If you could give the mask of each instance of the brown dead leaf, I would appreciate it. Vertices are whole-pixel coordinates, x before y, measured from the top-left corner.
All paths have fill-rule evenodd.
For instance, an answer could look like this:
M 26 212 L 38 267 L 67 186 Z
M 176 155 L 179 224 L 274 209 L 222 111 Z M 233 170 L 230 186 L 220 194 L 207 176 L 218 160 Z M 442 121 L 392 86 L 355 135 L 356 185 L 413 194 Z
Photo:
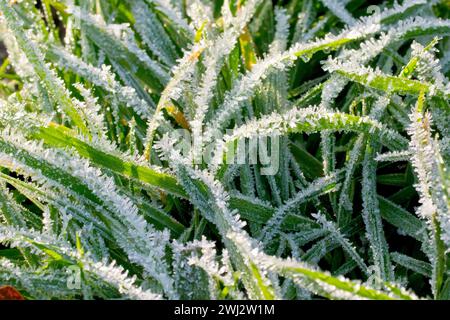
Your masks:
M 1 286 L 0 289 L 0 300 L 25 300 L 23 296 L 13 287 L 8 285 L 4 286 Z

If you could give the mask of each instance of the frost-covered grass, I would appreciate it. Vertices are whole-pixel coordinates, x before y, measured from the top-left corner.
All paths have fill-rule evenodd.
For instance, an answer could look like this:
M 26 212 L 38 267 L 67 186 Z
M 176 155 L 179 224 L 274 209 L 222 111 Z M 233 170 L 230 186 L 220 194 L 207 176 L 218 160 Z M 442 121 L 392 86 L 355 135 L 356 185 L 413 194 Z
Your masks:
M 0 40 L 7 51 L 0 51 L 0 285 L 11 285 L 29 299 L 318 299 L 450 299 L 450 171 L 450 84 L 450 9 L 448 1 L 410 0 L 397 3 L 388 0 L 371 7 L 366 1 L 326 0 L 72 0 L 58 1 L 0 0 Z

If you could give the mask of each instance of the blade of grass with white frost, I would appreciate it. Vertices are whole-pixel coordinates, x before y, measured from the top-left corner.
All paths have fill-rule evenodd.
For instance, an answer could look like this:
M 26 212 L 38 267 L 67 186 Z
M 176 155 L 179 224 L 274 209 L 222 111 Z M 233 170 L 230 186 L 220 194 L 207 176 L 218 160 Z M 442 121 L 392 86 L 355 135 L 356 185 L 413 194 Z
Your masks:
M 374 159 L 375 148 L 377 148 L 377 143 L 374 143 L 370 138 L 366 145 L 363 166 L 362 194 L 363 204 L 363 210 L 362 214 L 366 228 L 366 234 L 369 241 L 372 254 L 372 258 L 376 267 L 380 277 L 385 281 L 389 281 L 393 280 L 393 270 L 390 259 L 387 242 L 385 238 L 383 226 L 377 198 L 376 183 L 376 163 Z
M 74 196 L 86 198 L 95 203 L 102 214 L 101 218 L 106 222 L 108 226 L 114 229 L 113 235 L 123 250 L 129 254 L 132 261 L 140 265 L 153 277 L 158 280 L 167 295 L 176 299 L 177 295 L 174 291 L 172 279 L 168 277 L 166 261 L 163 259 L 165 246 L 169 236 L 168 232 L 158 232 L 141 217 L 134 203 L 117 189 L 112 179 L 104 175 L 97 169 L 90 167 L 88 163 L 79 158 L 73 156 L 69 157 L 63 153 L 43 148 L 35 143 L 25 143 L 19 135 L 4 131 L 0 140 L 0 147 L 2 160 L 12 162 L 11 168 L 23 170 L 38 180 L 68 191 Z M 22 144 L 26 149 L 19 148 L 16 144 Z M 14 155 L 14 161 L 10 160 L 10 155 Z
M 205 43 L 201 42 L 194 44 L 190 50 L 185 52 L 183 57 L 179 60 L 177 65 L 172 69 L 172 77 L 162 92 L 154 114 L 148 124 L 147 132 L 145 142 L 144 156 L 148 159 L 150 159 L 150 155 L 153 143 L 155 132 L 164 118 L 162 113 L 164 109 L 171 105 L 171 99 L 175 100 L 180 97 L 181 92 L 180 87 L 182 82 L 190 76 L 194 71 L 194 67 L 205 48 Z
M 47 59 L 48 59 L 60 68 L 67 69 L 84 78 L 93 84 L 100 87 L 115 97 L 120 103 L 133 109 L 138 114 L 144 117 L 149 118 L 154 110 L 155 106 L 153 100 L 147 95 L 145 95 L 145 100 L 139 96 L 135 89 L 131 87 L 121 85 L 116 79 L 109 67 L 104 66 L 98 68 L 85 62 L 76 56 L 65 50 L 63 47 L 51 46 L 50 47 L 46 54 Z
M 407 211 L 384 197 L 378 196 L 377 198 L 379 206 L 380 213 L 383 219 L 403 232 L 416 239 L 421 242 L 426 242 L 428 237 L 426 231 L 427 226 L 424 222 L 416 217 L 412 214 Z
M 341 188 L 340 193 L 338 205 L 337 219 L 338 225 L 342 226 L 349 222 L 351 217 L 352 205 L 349 194 L 354 173 L 356 169 L 357 164 L 365 143 L 365 137 L 362 135 L 360 135 L 355 142 L 353 147 L 349 153 L 345 171 L 345 179 Z
M 426 277 L 431 278 L 432 272 L 431 264 L 428 263 L 408 256 L 397 252 L 392 252 L 391 255 L 393 262 L 394 262 L 405 268 L 406 268 L 423 275 Z
M 168 66 L 174 65 L 178 55 L 175 47 L 169 36 L 155 14 L 144 1 L 135 1 L 131 1 L 132 12 L 134 16 L 135 20 L 134 26 L 145 43 L 154 54 L 163 62 Z
M 372 69 L 368 67 L 354 66 L 341 63 L 336 60 L 330 58 L 325 65 L 325 70 L 329 72 L 335 72 L 351 80 L 372 88 L 380 90 L 384 92 L 393 93 L 404 93 L 418 95 L 422 92 L 429 93 L 435 93 L 443 97 L 449 97 L 450 93 L 437 88 L 432 84 L 421 81 L 383 74 L 381 71 Z
M 42 139 L 48 144 L 57 147 L 65 147 L 69 146 L 75 148 L 81 156 L 88 158 L 89 160 L 98 165 L 109 169 L 120 174 L 130 177 L 159 188 L 174 195 L 186 198 L 186 194 L 173 177 L 169 175 L 155 171 L 149 167 L 145 167 L 142 165 L 137 165 L 128 161 L 121 159 L 115 155 L 110 154 L 102 150 L 99 150 L 85 142 L 77 138 L 76 135 L 67 128 L 56 124 L 51 124 L 47 127 L 41 128 L 34 134 L 35 138 Z
M 235 17 L 230 18 L 229 25 L 220 36 L 212 40 L 212 42 L 205 51 L 205 55 L 203 62 L 206 68 L 201 81 L 199 91 L 194 99 L 196 106 L 194 119 L 190 122 L 192 130 L 192 134 L 195 139 L 195 146 L 193 150 L 193 159 L 200 160 L 201 149 L 203 151 L 203 122 L 214 94 L 213 91 L 218 77 L 226 58 L 231 52 L 235 46 L 239 37 L 244 30 L 256 10 L 260 4 L 262 0 L 252 0 L 246 2 L 244 6 L 240 7 Z
M 296 210 L 302 204 L 316 198 L 321 195 L 334 191 L 336 187 L 338 179 L 342 176 L 342 172 L 336 172 L 323 178 L 319 178 L 306 187 L 292 198 L 287 201 L 276 210 L 272 217 L 268 220 L 261 233 L 261 240 L 266 246 L 275 237 L 280 230 L 280 227 L 287 214 Z
M 433 253 L 432 257 L 430 257 L 433 269 L 432 276 L 432 288 L 435 298 L 439 297 L 443 283 L 446 263 L 446 251 L 450 244 L 448 231 L 450 223 L 450 200 L 449 202 L 450 181 L 448 172 L 439 151 L 439 146 L 437 142 L 431 135 L 431 117 L 429 113 L 425 111 L 425 94 L 421 91 L 417 103 L 410 116 L 411 122 L 408 132 L 411 137 L 410 148 L 412 159 L 411 159 L 418 181 L 415 187 L 420 196 L 419 201 L 421 204 L 416 213 L 422 218 L 427 220 L 431 228 Z
M 347 0 L 321 0 L 322 3 L 337 17 L 346 24 L 350 26 L 356 23 L 356 19 L 350 14 L 350 12 L 346 10 L 345 6 L 347 5 L 349 1 Z
M 312 133 L 326 130 L 339 131 L 349 131 L 362 133 L 366 133 L 373 136 L 384 145 L 392 150 L 404 150 L 407 146 L 407 140 L 397 132 L 390 129 L 377 121 L 373 120 L 366 116 L 362 117 L 339 112 L 331 112 L 327 109 L 315 107 L 292 109 L 283 114 L 274 113 L 257 120 L 251 120 L 246 124 L 234 130 L 231 134 L 227 135 L 218 147 L 213 164 L 220 166 L 225 153 L 232 149 L 239 139 L 265 136 L 280 135 L 292 133 Z
M 368 268 L 364 261 L 358 253 L 355 248 L 353 244 L 342 234 L 337 226 L 332 222 L 327 220 L 324 215 L 317 213 L 319 214 L 313 214 L 313 216 L 323 227 L 325 229 L 330 232 L 330 233 L 336 240 L 341 246 L 346 253 L 350 256 L 352 260 L 356 262 L 361 271 L 364 272 L 367 276 L 371 276 Z
M 324 238 L 318 241 L 301 256 L 301 261 L 312 264 L 316 264 L 329 253 L 335 249 L 341 246 L 340 240 L 336 238 L 336 236 L 331 234 L 325 229 L 326 233 Z M 350 238 L 354 236 L 359 233 L 363 232 L 364 228 L 363 223 L 361 217 L 357 217 L 341 228 L 340 229 L 340 234 L 344 237 Z
M 226 127 L 230 120 L 240 108 L 240 101 L 250 98 L 253 89 L 260 83 L 262 78 L 269 70 L 274 69 L 282 70 L 290 65 L 300 57 L 307 61 L 317 52 L 325 50 L 336 50 L 346 44 L 366 37 L 381 31 L 379 22 L 369 18 L 358 23 L 336 36 L 329 34 L 322 39 L 317 40 L 305 43 L 298 43 L 285 52 L 268 56 L 254 65 L 251 72 L 242 77 L 227 94 L 222 104 L 211 121 L 205 134 L 205 141 L 209 141 L 215 133 Z M 441 20 L 432 21 L 416 19 L 405 21 L 400 21 L 395 28 L 399 31 L 392 33 L 396 35 L 396 39 L 406 39 L 423 34 L 430 34 L 432 30 L 442 34 L 450 33 L 450 24 Z M 395 15 L 402 11 L 397 9 L 389 12 L 386 16 L 382 14 L 382 18 L 387 18 L 391 15 Z
M 16 245 L 21 245 L 34 247 L 36 251 L 40 251 L 48 255 L 51 260 L 56 260 L 60 263 L 68 265 L 78 265 L 86 272 L 95 274 L 96 276 L 117 288 L 117 290 L 133 299 L 145 299 L 150 300 L 161 299 L 161 295 L 155 294 L 136 286 L 134 278 L 128 278 L 128 275 L 121 266 L 116 266 L 114 261 L 108 265 L 102 262 L 93 261 L 88 257 L 84 255 L 80 255 L 80 252 L 75 252 L 68 244 L 39 233 L 26 230 L 17 230 L 13 228 L 4 227 L 0 225 L 0 242 L 10 241 Z
M 378 300 L 415 299 L 415 296 L 404 291 L 402 297 L 397 296 L 391 292 L 385 292 L 363 285 L 356 281 L 349 280 L 343 277 L 332 277 L 329 273 L 321 271 L 306 264 L 290 259 L 283 259 L 267 255 L 250 246 L 241 238 L 239 234 L 232 233 L 228 235 L 241 249 L 244 252 L 257 261 L 268 270 L 278 273 L 283 276 L 290 278 L 299 285 L 319 295 L 332 299 L 374 299 Z
M 160 12 L 178 26 L 176 27 L 180 29 L 188 35 L 193 36 L 193 31 L 191 27 L 183 16 L 181 12 L 168 0 L 145 0 L 150 6 L 155 6 L 156 10 Z
M 108 25 L 101 22 L 100 17 L 96 17 L 87 12 L 83 12 L 81 8 L 73 6 L 69 6 L 66 11 L 82 21 L 88 28 L 86 28 L 87 36 L 108 55 L 110 59 L 114 61 L 128 72 L 135 75 L 140 79 L 148 86 L 158 93 L 162 91 L 169 78 L 167 73 L 158 63 L 153 60 L 142 50 L 136 44 L 132 38 L 126 42 L 113 35 L 108 29 Z
M 182 159 L 178 159 L 176 154 L 171 157 L 173 161 L 177 161 L 178 165 L 177 174 L 184 187 L 188 191 L 191 201 L 197 206 L 204 216 L 218 228 L 219 232 L 222 236 L 222 240 L 230 253 L 231 258 L 237 269 L 242 272 L 242 280 L 251 299 L 272 299 L 276 298 L 274 290 L 270 281 L 258 266 L 258 261 L 253 260 L 241 252 L 234 242 L 225 236 L 230 232 L 235 232 L 250 241 L 246 232 L 242 229 L 244 225 L 236 211 L 230 211 L 228 204 L 229 196 L 222 187 L 219 182 L 215 181 L 212 176 L 204 172 L 190 168 L 183 164 Z
M 151 168 L 141 164 L 125 161 L 116 155 L 95 148 L 75 136 L 75 134 L 66 128 L 52 123 L 49 127 L 41 128 L 34 134 L 34 138 L 41 139 L 48 145 L 61 148 L 71 147 L 76 149 L 80 156 L 88 158 L 92 163 L 147 184 L 165 191 L 173 195 L 183 198 L 188 198 L 188 195 L 175 178 L 169 174 L 158 172 Z M 274 208 L 258 202 L 249 198 L 231 195 L 230 204 L 233 208 L 242 209 L 243 216 L 249 220 L 262 223 L 268 220 L 274 212 Z M 287 221 L 284 225 L 287 228 L 292 228 L 294 224 Z
M 64 210 L 76 220 L 91 224 L 96 231 L 100 233 L 103 237 L 109 241 L 113 239 L 112 233 L 105 225 L 105 220 L 95 215 L 88 213 L 89 209 L 89 206 L 83 206 L 70 200 L 67 195 L 64 197 L 58 194 L 56 191 L 49 188 L 43 188 L 41 184 L 38 188 L 37 184 L 25 183 L 18 179 L 13 178 L 0 172 L 0 179 L 8 183 L 33 202 L 44 212 L 45 208 L 42 204 L 37 204 L 36 198 L 51 205 L 59 210 Z M 78 201 L 88 202 L 81 199 L 83 198 L 78 194 Z M 42 222 L 39 218 L 36 223 L 40 226 L 42 226 Z
M 89 134 L 86 126 L 71 100 L 70 95 L 64 86 L 62 82 L 57 76 L 44 62 L 43 55 L 38 48 L 26 35 L 19 20 L 19 18 L 13 7 L 5 0 L 0 0 L 0 8 L 5 17 L 11 31 L 14 35 L 17 42 L 29 61 L 32 65 L 36 74 L 45 87 L 50 96 L 59 106 L 62 110 L 84 134 Z

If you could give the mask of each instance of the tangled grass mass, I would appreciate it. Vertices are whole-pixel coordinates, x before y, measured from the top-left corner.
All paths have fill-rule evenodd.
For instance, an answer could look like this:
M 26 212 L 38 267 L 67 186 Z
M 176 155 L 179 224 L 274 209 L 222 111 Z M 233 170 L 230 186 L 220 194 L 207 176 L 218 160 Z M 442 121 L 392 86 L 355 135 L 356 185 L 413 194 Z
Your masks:
M 359 0 L 14 0 L 0 0 L 0 285 L 12 288 L 27 299 L 450 299 L 450 84 L 450 2 L 446 0 L 363 1 Z

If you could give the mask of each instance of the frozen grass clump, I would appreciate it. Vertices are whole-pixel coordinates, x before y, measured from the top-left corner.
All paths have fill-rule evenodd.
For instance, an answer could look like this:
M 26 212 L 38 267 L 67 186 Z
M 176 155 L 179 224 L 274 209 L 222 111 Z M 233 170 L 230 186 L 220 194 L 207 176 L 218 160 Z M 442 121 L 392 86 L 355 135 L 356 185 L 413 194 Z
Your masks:
M 450 84 L 450 9 L 446 1 L 412 0 L 371 6 L 363 1 L 263 0 L 116 0 L 18 1 L 0 0 L 0 285 L 11 285 L 28 299 L 288 299 L 450 299 L 449 251 L 450 247 Z

